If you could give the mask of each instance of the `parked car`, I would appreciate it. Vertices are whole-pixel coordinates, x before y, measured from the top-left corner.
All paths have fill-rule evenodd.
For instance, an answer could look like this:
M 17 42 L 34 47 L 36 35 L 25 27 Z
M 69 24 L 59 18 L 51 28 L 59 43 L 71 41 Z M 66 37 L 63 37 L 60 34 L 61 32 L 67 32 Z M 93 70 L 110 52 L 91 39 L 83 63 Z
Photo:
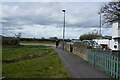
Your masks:
M 94 48 L 99 48 L 100 50 L 101 46 L 96 42 L 91 40 L 83 40 L 82 42 L 87 44 L 89 47 Z
M 90 40 L 83 40 L 82 43 L 90 44 Z
M 96 42 L 94 42 L 94 48 L 102 49 L 100 48 L 102 48 L 101 45 L 100 45 Z
M 82 42 L 80 41 L 75 41 L 80 43 Z

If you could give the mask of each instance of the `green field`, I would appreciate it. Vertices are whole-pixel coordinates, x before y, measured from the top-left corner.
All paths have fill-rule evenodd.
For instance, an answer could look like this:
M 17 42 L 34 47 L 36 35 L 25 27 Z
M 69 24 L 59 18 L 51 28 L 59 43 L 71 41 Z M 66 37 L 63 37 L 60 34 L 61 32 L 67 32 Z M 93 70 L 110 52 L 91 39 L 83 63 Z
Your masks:
M 66 68 L 60 60 L 57 53 L 52 49 L 50 47 L 42 46 L 21 46 L 19 47 L 3 47 L 2 58 L 3 56 L 2 62 L 3 60 L 2 71 L 2 75 L 3 77 L 12 78 L 71 78 L 71 77 L 68 72 Z
M 20 41 L 20 43 L 50 43 L 55 44 L 57 42 L 49 41 Z

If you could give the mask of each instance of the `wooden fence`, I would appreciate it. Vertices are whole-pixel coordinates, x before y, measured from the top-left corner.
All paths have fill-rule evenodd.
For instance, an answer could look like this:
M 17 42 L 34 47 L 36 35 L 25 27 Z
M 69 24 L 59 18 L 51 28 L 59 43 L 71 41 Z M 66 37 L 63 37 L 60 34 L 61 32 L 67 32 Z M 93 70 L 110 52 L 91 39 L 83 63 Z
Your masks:
M 120 61 L 117 56 L 115 56 L 108 54 L 101 53 L 90 50 L 87 50 L 86 55 L 87 53 L 87 61 L 91 64 L 95 65 L 94 66 L 99 68 L 107 73 L 107 74 L 112 76 L 112 77 L 120 80 Z
M 120 51 L 118 52 L 107 50 L 93 50 L 87 49 L 87 48 L 86 46 L 79 43 L 77 43 L 71 46 L 70 44 L 65 42 L 64 45 L 65 50 L 70 51 L 71 51 L 70 47 L 71 49 L 72 47 L 72 53 L 79 56 L 85 60 L 89 63 L 95 66 L 96 67 L 97 67 L 112 77 L 116 79 L 119 79 L 120 80 Z M 62 41 L 60 44 L 60 47 L 62 47 Z

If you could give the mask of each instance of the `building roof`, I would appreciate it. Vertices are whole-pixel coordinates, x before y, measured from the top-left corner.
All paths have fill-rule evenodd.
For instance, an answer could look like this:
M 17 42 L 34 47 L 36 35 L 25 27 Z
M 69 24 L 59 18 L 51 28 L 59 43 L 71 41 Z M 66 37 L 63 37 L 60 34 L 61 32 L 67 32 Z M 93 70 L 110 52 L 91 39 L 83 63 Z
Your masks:
M 120 39 L 120 37 L 115 37 L 112 39 Z
M 112 36 L 106 36 L 104 37 L 98 37 L 95 39 L 107 39 L 111 40 L 112 38 Z
M 112 20 L 109 22 L 115 22 L 120 21 L 120 19 L 115 19 L 117 20 Z

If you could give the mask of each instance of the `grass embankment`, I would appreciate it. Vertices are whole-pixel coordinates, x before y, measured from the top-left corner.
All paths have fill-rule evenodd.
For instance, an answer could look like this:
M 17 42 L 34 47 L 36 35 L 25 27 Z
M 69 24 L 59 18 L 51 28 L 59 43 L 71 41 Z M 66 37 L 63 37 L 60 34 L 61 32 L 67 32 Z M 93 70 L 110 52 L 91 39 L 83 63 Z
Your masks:
M 57 42 L 49 41 L 20 41 L 20 43 L 48 43 L 55 44 Z
M 3 47 L 2 58 L 3 56 L 2 62 L 3 60 L 2 71 L 2 75 L 3 77 L 12 78 L 70 78 L 70 75 L 69 75 L 67 70 L 63 64 L 61 62 L 59 58 L 57 53 L 52 49 L 48 47 L 44 46 L 30 46 L 26 45 L 28 46 L 12 47 Z

